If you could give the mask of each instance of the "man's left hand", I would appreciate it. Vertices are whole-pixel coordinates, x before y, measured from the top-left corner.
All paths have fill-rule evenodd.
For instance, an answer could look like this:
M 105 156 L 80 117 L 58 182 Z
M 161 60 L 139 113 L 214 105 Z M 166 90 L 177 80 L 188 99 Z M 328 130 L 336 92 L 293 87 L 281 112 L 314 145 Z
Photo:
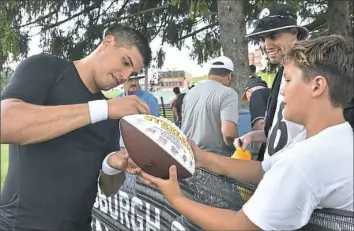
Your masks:
M 176 201 L 181 198 L 183 198 L 183 195 L 178 182 L 177 177 L 177 170 L 175 165 L 172 165 L 169 170 L 169 172 L 170 176 L 168 180 L 160 179 L 162 178 L 155 177 L 142 171 L 139 175 L 139 177 L 143 182 L 147 184 L 151 184 L 151 183 L 159 188 L 159 189 L 168 201 L 172 204 Z
M 125 149 L 112 154 L 107 161 L 110 167 L 121 170 L 131 174 L 137 174 L 141 172 L 141 169 L 134 163 Z

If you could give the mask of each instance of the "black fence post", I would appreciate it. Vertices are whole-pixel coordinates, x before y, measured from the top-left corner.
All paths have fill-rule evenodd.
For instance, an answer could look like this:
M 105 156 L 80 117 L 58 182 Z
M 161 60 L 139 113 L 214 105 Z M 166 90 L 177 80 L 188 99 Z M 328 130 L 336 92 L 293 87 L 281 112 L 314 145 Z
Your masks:
M 162 109 L 164 118 L 166 118 L 165 106 L 164 103 L 162 95 L 160 98 L 161 102 Z

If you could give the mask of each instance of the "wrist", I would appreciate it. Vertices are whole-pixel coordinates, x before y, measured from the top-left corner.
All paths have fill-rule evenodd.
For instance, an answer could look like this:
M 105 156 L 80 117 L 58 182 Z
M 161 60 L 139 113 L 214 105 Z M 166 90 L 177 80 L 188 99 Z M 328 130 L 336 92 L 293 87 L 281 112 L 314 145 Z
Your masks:
M 198 157 L 198 168 L 207 168 L 208 158 L 209 158 L 211 154 L 210 153 L 205 151 L 200 151 L 202 152 Z
M 182 194 L 177 196 L 176 196 L 169 201 L 172 206 L 172 207 L 176 208 L 180 205 L 182 205 L 185 199 L 185 198 Z
M 114 156 L 115 152 L 113 152 L 107 155 L 102 163 L 102 171 L 107 175 L 116 175 L 121 172 L 120 170 L 112 167 L 109 163 L 109 159 L 113 154 Z
M 108 119 L 108 104 L 107 100 L 93 100 L 95 101 L 90 101 L 88 102 L 91 125 L 92 124 Z

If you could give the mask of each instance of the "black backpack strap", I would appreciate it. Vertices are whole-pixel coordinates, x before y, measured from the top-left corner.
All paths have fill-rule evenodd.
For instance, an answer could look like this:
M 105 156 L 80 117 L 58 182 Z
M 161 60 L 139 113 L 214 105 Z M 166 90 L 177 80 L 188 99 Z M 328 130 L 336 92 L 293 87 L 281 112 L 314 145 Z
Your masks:
M 277 105 L 277 100 L 280 89 L 283 74 L 284 68 L 280 67 L 273 82 L 270 94 L 268 98 L 265 121 L 265 125 L 264 129 L 266 137 L 267 137 L 270 129 L 272 125 Z M 261 161 L 263 160 L 266 147 L 266 143 L 263 143 L 258 153 L 258 157 L 257 160 Z

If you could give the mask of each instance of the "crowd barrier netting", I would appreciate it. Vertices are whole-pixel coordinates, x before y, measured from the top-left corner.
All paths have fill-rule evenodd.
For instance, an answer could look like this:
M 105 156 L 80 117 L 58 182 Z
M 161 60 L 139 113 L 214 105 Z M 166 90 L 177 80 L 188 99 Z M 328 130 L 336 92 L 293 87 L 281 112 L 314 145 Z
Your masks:
M 132 175 L 127 175 L 127 178 L 120 190 L 114 197 L 108 198 L 99 192 L 94 205 L 92 226 L 93 230 L 120 230 L 124 231 L 133 230 L 145 230 L 198 231 L 202 229 L 174 210 L 169 204 L 162 194 L 154 187 L 143 183 Z M 204 170 L 198 169 L 193 176 L 180 182 L 181 188 L 185 196 L 195 201 L 216 207 L 234 210 L 240 210 L 245 202 L 251 197 L 256 187 L 252 185 L 224 177 L 218 176 Z M 300 229 L 308 231 L 335 231 L 354 231 L 354 213 L 350 212 L 331 209 L 322 209 L 314 212 L 308 225 Z

